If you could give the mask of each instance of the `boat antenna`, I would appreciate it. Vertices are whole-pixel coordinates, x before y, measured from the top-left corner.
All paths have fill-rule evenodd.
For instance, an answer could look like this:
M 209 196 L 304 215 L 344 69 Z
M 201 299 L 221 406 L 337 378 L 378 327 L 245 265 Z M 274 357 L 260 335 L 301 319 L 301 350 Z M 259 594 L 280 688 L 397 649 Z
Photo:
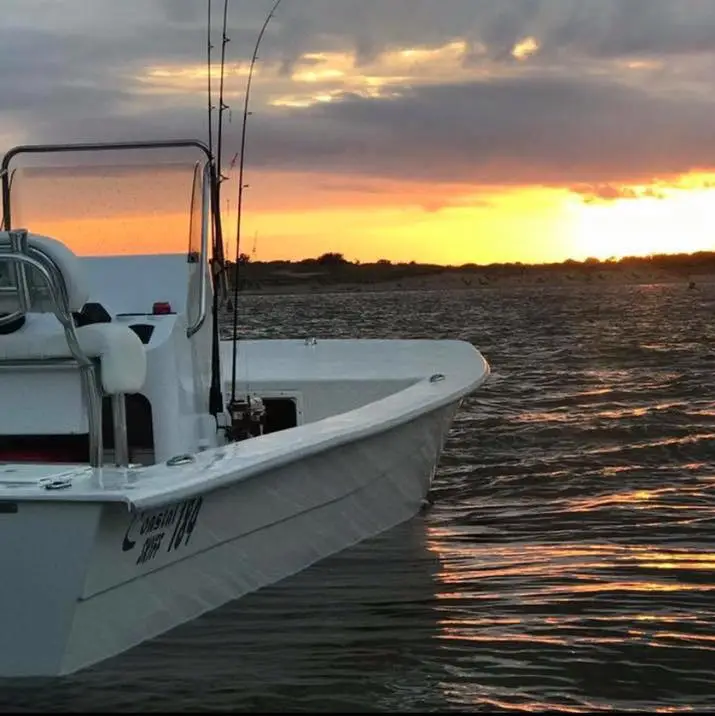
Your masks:
M 236 226 L 236 243 L 233 279 L 233 314 L 232 337 L 233 342 L 232 363 L 232 379 L 231 404 L 236 402 L 237 357 L 238 349 L 238 306 L 240 243 L 241 239 L 243 195 L 246 186 L 244 182 L 245 155 L 247 127 L 247 121 L 250 114 L 249 110 L 250 94 L 254 71 L 258 58 L 259 49 L 267 29 L 279 6 L 283 0 L 275 0 L 259 32 L 250 63 L 246 86 L 242 124 L 241 143 L 239 155 L 239 169 Z

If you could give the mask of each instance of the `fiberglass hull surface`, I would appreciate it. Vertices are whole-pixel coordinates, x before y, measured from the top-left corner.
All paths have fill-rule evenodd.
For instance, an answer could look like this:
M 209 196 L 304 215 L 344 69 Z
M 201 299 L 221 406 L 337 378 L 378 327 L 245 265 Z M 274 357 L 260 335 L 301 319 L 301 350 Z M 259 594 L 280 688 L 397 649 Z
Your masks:
M 19 504 L 17 514 L 5 515 L 7 541 L 17 548 L 3 554 L 2 565 L 6 583 L 15 587 L 0 594 L 0 623 L 4 636 L 0 657 L 0 676 L 50 676 L 70 673 L 122 652 L 240 596 L 293 574 L 326 557 L 415 516 L 430 486 L 444 440 L 460 400 L 456 400 L 382 431 L 260 472 L 247 479 L 169 503 L 129 513 L 123 503 L 29 501 Z

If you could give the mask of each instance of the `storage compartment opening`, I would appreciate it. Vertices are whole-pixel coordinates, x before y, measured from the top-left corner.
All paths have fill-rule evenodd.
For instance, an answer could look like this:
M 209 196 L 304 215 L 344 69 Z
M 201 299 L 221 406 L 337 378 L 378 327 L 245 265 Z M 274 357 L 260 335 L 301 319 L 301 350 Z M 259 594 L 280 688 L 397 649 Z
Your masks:
M 0 463 L 6 462 L 13 463 L 48 463 L 52 464 L 75 463 L 89 463 L 89 446 L 88 435 L 79 435 L 40 435 L 0 436 Z
M 266 409 L 266 417 L 265 434 L 281 431 L 298 426 L 298 416 L 297 401 L 293 398 L 262 398 Z
M 61 464 L 68 463 L 89 463 L 89 434 L 70 434 L 68 435 L 22 435 L 0 436 L 0 462 Z M 154 440 L 151 405 L 146 397 L 140 394 L 131 394 L 126 396 L 127 427 L 130 461 L 146 464 L 153 461 Z M 110 398 L 103 398 L 103 443 L 105 454 L 105 462 L 110 462 L 114 448 L 113 422 Z

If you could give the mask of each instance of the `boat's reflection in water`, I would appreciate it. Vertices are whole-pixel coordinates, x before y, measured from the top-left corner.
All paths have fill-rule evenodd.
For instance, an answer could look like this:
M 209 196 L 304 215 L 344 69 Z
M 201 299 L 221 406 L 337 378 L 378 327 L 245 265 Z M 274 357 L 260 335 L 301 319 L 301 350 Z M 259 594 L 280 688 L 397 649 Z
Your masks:
M 249 595 L 135 649 L 61 681 L 0 683 L 0 710 L 6 707 L 62 710 L 107 709 L 128 711 L 209 709 L 247 711 L 364 711 L 440 709 L 444 672 L 440 676 L 437 599 L 440 563 L 436 554 L 427 547 L 427 527 L 422 515 L 388 532 L 352 548 L 278 584 Z

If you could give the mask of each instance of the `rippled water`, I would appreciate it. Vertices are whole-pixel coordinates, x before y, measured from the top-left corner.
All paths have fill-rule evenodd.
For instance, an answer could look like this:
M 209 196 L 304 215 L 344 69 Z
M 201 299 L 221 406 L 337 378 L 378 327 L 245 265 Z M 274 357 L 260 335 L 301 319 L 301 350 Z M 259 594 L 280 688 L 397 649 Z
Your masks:
M 249 596 L 128 653 L 60 683 L 0 683 L 0 709 L 315 711 L 559 710 L 578 712 L 646 709 L 668 711 L 715 708 L 715 450 L 715 326 L 715 284 L 689 291 L 681 285 L 458 291 L 442 293 L 375 293 L 243 298 L 242 330 L 252 336 L 456 337 L 471 341 L 483 351 L 494 369 L 489 384 L 464 404 L 448 441 L 434 491 L 435 507 L 406 524 L 324 562 L 287 581 Z

